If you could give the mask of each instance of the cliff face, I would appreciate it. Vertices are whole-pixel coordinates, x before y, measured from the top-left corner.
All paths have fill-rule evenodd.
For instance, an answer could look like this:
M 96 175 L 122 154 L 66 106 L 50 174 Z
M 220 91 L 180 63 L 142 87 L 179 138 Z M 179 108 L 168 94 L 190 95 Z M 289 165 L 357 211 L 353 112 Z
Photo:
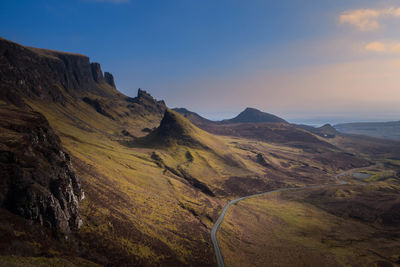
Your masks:
M 44 117 L 40 113 L 9 107 L 2 106 L 0 112 L 0 206 L 9 210 L 30 220 L 36 221 L 45 226 L 65 233 L 79 228 L 82 223 L 78 209 L 78 203 L 84 196 L 78 177 L 73 172 L 69 156 L 63 149 L 58 138 L 53 131 Z M 5 119 L 12 118 L 12 120 Z
M 111 73 L 107 72 L 104 73 L 104 78 L 107 84 L 108 84 L 114 88 L 116 88 L 116 87 L 113 75 Z
M 95 63 L 91 63 L 91 69 L 94 81 L 97 83 L 103 83 L 105 80 L 103 76 L 103 72 L 102 72 L 100 64 L 93 62 Z
M 100 64 L 96 63 L 90 63 L 89 58 L 82 55 L 25 47 L 1 38 L 0 39 L 0 82 L 1 96 L 11 101 L 16 100 L 12 98 L 15 93 L 21 93 L 26 97 L 38 97 L 42 99 L 48 99 L 61 102 L 65 101 L 65 97 L 62 91 L 65 89 L 69 94 L 73 95 L 85 92 L 91 92 L 100 95 L 107 95 L 105 91 L 99 89 L 99 84 L 107 84 L 101 70 Z M 108 77 L 107 82 L 111 79 Z
M 107 72 L 103 74 L 100 63 L 91 63 L 88 57 L 81 55 L 27 47 L 0 38 L 0 208 L 5 208 L 27 219 L 36 221 L 49 228 L 63 232 L 67 232 L 79 228 L 82 222 L 79 213 L 78 204 L 83 195 L 79 180 L 72 169 L 69 156 L 63 149 L 59 138 L 54 132 L 45 117 L 46 115 L 55 130 L 59 131 L 58 124 L 53 119 L 58 109 L 62 109 L 61 119 L 71 127 L 86 129 L 95 121 L 99 127 L 115 127 L 116 138 L 120 138 L 120 132 L 135 133 L 146 127 L 153 128 L 161 119 L 166 107 L 164 101 L 157 101 L 144 91 L 139 90 L 137 98 L 128 98 L 116 90 L 113 75 Z M 72 111 L 78 107 L 81 113 L 76 114 Z M 90 119 L 83 122 L 81 117 Z M 98 129 L 90 128 L 90 133 Z M 96 112 L 104 116 L 97 117 Z M 40 110 L 41 114 L 32 110 Z
M 163 114 L 167 108 L 165 102 L 162 100 L 158 101 L 145 91 L 139 88 L 138 91 L 137 97 L 131 98 L 126 98 L 126 101 L 130 103 L 128 106 L 131 110 L 134 110 L 136 114 L 144 116 L 150 114 Z

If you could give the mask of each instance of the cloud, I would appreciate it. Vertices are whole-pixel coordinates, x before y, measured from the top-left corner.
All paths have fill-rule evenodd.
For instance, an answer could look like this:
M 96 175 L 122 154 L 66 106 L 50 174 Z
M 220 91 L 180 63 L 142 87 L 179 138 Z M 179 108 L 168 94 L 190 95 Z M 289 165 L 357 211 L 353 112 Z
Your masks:
M 386 53 L 389 54 L 400 54 L 400 42 L 390 41 L 385 42 L 379 41 L 374 41 L 376 42 L 372 42 L 365 45 L 364 49 L 368 52 Z
M 396 53 L 400 53 L 400 43 L 398 43 L 392 46 L 392 52 Z
M 372 42 L 370 43 L 365 46 L 365 50 L 367 51 L 380 52 L 385 52 L 386 48 L 385 44 L 381 42 Z
M 379 29 L 381 26 L 379 20 L 384 17 L 400 17 L 400 8 L 390 7 L 392 8 L 380 9 L 365 9 L 349 10 L 344 12 L 340 15 L 339 20 L 341 24 L 349 24 L 356 27 L 362 31 L 373 31 Z
M 347 11 L 345 12 L 340 15 L 340 23 L 344 24 L 347 23 L 357 27 L 361 30 L 363 31 L 374 30 L 379 28 L 379 24 L 377 20 L 379 17 L 379 13 L 377 10 L 369 9 L 359 9 L 361 10 L 357 10 Z

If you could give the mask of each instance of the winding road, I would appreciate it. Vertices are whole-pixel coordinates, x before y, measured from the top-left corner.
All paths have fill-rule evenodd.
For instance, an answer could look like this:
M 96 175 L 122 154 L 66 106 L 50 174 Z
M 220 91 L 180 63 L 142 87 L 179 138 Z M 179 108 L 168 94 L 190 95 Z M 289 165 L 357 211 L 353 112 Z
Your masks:
M 355 171 L 359 171 L 364 169 L 373 167 L 372 165 L 367 167 L 357 168 L 348 170 L 335 175 L 335 180 L 340 184 L 327 184 L 301 187 L 285 188 L 278 189 L 262 193 L 241 197 L 230 201 L 226 204 L 221 213 L 217 221 L 214 225 L 211 230 L 211 237 L 214 247 L 218 264 L 219 267 L 225 267 L 223 258 L 218 242 L 216 235 L 219 228 L 223 220 L 226 213 L 230 206 L 242 200 L 266 195 L 278 192 L 293 190 L 297 190 L 315 188 L 320 188 L 328 186 L 332 186 L 343 185 L 347 184 L 347 182 L 340 180 L 339 177 Z

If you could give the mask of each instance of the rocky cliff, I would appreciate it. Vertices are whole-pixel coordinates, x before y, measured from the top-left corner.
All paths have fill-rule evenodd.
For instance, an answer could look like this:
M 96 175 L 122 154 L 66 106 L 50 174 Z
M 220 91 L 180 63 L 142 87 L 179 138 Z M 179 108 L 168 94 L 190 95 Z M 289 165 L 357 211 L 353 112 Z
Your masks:
M 42 115 L 36 112 L 23 110 L 18 108 L 1 106 L 0 113 L 0 206 L 5 208 L 27 219 L 36 221 L 45 226 L 65 233 L 79 228 L 82 223 L 78 209 L 79 202 L 84 196 L 79 180 L 72 168 L 69 156 L 62 147 L 59 139 L 54 133 L 47 121 Z M 11 121 L 6 118 L 13 118 Z
M 55 130 L 60 130 L 51 119 L 55 114 L 57 108 L 63 109 L 64 121 L 75 127 L 87 129 L 97 118 L 97 125 L 105 125 L 116 124 L 117 137 L 121 129 L 130 135 L 126 129 L 127 125 L 134 125 L 138 133 L 143 128 L 158 125 L 166 108 L 164 101 L 157 101 L 146 92 L 139 89 L 137 97 L 132 98 L 124 96 L 116 90 L 113 75 L 107 72 L 103 73 L 99 63 L 91 62 L 87 56 L 23 46 L 7 40 L 0 38 L 0 191 L 0 206 L 27 219 L 35 221 L 49 228 L 63 232 L 67 232 L 79 228 L 82 223 L 78 208 L 79 200 L 83 198 L 83 192 L 78 179 L 72 168 L 69 156 L 64 150 L 59 139 L 46 119 L 47 115 Z M 80 113 L 76 115 L 73 110 L 80 107 Z M 104 116 L 96 118 L 94 111 Z M 81 117 L 86 117 L 90 119 L 83 123 Z
M 163 114 L 167 108 L 164 101 L 162 100 L 158 101 L 151 96 L 150 94 L 143 90 L 142 91 L 139 87 L 138 91 L 137 96 L 133 98 L 129 97 L 126 98 L 126 101 L 130 103 L 128 106 L 129 109 L 134 110 L 137 115 L 146 115 L 151 113 L 156 114 Z
M 0 38 L 0 97 L 4 98 L 16 104 L 18 104 L 14 98 L 15 93 L 20 93 L 25 97 L 37 97 L 41 99 L 49 99 L 53 101 L 61 102 L 65 102 L 65 92 L 70 95 L 74 96 L 83 92 L 91 92 L 100 95 L 107 95 L 107 91 L 99 89 L 99 84 L 110 84 L 115 87 L 112 76 L 109 72 L 104 78 L 101 68 L 99 63 L 90 63 L 89 57 L 82 55 L 55 51 L 35 48 L 25 47 L 7 40 Z
M 113 75 L 111 73 L 107 72 L 104 73 L 104 78 L 107 84 L 108 84 L 114 88 L 116 88 L 116 87 Z

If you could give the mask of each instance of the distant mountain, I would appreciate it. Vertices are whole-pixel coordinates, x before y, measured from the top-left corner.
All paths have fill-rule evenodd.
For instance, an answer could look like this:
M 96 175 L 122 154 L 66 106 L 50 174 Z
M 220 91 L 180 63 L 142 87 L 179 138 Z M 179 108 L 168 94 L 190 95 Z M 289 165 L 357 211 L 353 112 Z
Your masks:
M 188 119 L 194 124 L 199 127 L 202 125 L 216 123 L 216 122 L 209 120 L 201 116 L 194 112 L 187 110 L 189 109 L 183 108 L 174 108 L 173 110 L 181 114 L 186 118 Z
M 253 108 L 247 108 L 234 119 L 219 121 L 212 121 L 204 118 L 199 115 L 184 108 L 176 108 L 175 111 L 181 114 L 189 120 L 195 125 L 201 129 L 213 134 L 227 136 L 233 136 L 246 138 L 256 140 L 265 141 L 283 144 L 290 144 L 294 146 L 302 147 L 306 144 L 310 147 L 327 147 L 331 148 L 333 146 L 326 142 L 320 140 L 308 132 L 316 133 L 317 130 L 322 137 L 322 131 L 310 126 L 306 126 L 313 129 L 312 130 L 289 124 L 284 120 L 271 114 L 265 113 Z M 324 126 L 325 132 L 328 132 L 328 126 Z
M 400 140 L 400 121 L 396 121 L 392 122 L 372 122 L 354 123 L 350 123 L 338 124 L 333 127 L 340 132 L 348 134 L 356 134 L 369 136 L 379 138 L 396 140 Z
M 27 47 L 0 38 L 0 230 L 0 265 L 25 266 L 30 259 L 46 265 L 90 266 L 91 261 L 102 266 L 218 266 L 209 234 L 226 200 L 285 187 L 322 184 L 339 171 L 368 165 L 369 161 L 349 153 L 361 151 L 374 156 L 380 154 L 400 159 L 400 143 L 360 136 L 323 140 L 311 132 L 288 123 L 273 115 L 249 108 L 233 119 L 220 122 L 211 121 L 185 109 L 170 110 L 163 101 L 158 101 L 145 91 L 139 89 L 136 97 L 130 97 L 118 92 L 112 74 L 102 72 L 100 64 L 91 62 L 87 56 Z M 327 124 L 318 131 L 329 134 L 335 131 Z M 62 264 L 64 259 L 76 264 Z
M 222 123 L 230 124 L 235 123 L 288 123 L 283 119 L 278 117 L 272 114 L 266 113 L 256 109 L 248 107 L 237 116 L 236 117 L 231 119 L 223 120 Z
M 326 124 L 320 127 L 315 127 L 307 125 L 295 125 L 298 127 L 313 133 L 325 138 L 333 138 L 337 135 L 340 134 L 333 126 L 329 124 Z
M 226 119 L 221 121 L 212 121 L 205 118 L 201 116 L 194 112 L 190 111 L 185 108 L 178 108 L 172 109 L 175 111 L 183 115 L 196 125 L 200 127 L 200 125 L 215 124 L 223 124 L 246 123 L 288 123 L 283 119 L 278 117 L 272 114 L 266 113 L 261 111 L 257 109 L 248 107 L 238 115 L 234 118 L 230 119 Z

